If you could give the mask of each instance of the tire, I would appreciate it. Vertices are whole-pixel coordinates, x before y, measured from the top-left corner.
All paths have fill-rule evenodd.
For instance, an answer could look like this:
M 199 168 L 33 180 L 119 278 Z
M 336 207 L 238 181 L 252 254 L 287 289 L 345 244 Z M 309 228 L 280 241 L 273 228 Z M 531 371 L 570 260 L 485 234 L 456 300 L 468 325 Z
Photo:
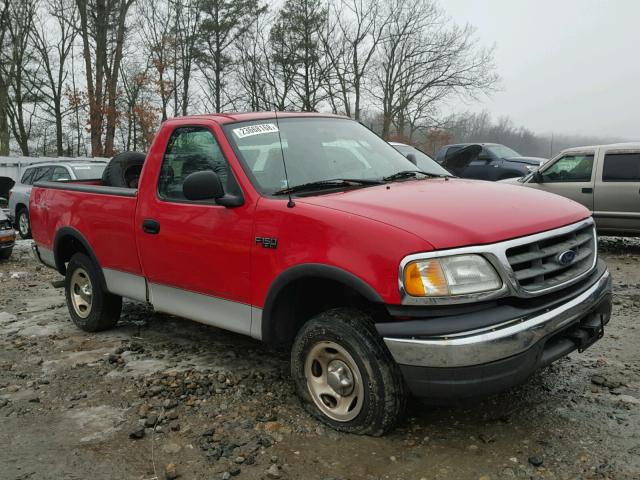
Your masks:
M 32 235 L 28 210 L 22 206 L 17 212 L 16 217 L 16 222 L 19 234 L 22 239 L 31 239 Z
M 380 436 L 394 428 L 403 415 L 406 403 L 406 389 L 400 370 L 375 329 L 371 318 L 363 312 L 347 308 L 338 308 L 321 313 L 304 324 L 295 338 L 291 354 L 291 370 L 297 393 L 307 411 L 320 421 L 339 431 L 357 434 Z
M 138 188 L 138 182 L 145 159 L 145 154 L 137 152 L 123 152 L 113 157 L 109 162 L 103 173 L 102 178 L 103 183 L 108 186 L 126 188 Z
M 82 253 L 75 253 L 67 265 L 65 280 L 65 293 L 68 309 L 73 322 L 82 330 L 89 332 L 96 332 L 110 329 L 116 325 L 120 316 L 122 305 L 122 298 L 105 291 L 101 284 L 98 268 L 88 256 Z
M 9 259 L 12 253 L 12 248 L 4 250 L 0 250 L 0 260 L 5 260 Z

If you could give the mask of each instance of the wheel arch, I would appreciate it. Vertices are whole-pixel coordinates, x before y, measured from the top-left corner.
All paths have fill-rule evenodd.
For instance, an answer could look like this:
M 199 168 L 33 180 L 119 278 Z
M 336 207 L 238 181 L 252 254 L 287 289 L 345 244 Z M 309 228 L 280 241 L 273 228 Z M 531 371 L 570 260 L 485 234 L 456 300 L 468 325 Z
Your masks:
M 87 240 L 79 231 L 72 227 L 62 227 L 56 233 L 53 245 L 53 249 L 56 268 L 62 275 L 66 275 L 66 264 L 75 253 L 83 253 L 87 255 L 97 267 L 98 273 L 102 287 L 106 290 L 106 283 L 103 271 L 95 253 Z
M 22 201 L 18 201 L 15 205 L 14 209 L 15 221 L 17 225 L 18 217 L 18 213 L 23 209 L 28 211 L 28 206 Z
M 281 273 L 274 281 L 269 289 L 262 311 L 261 334 L 262 340 L 266 343 L 273 346 L 282 346 L 287 344 L 294 338 L 297 331 L 314 312 L 313 306 L 305 304 L 308 308 L 302 318 L 297 317 L 295 303 L 303 302 L 301 294 L 309 294 L 309 288 L 319 287 L 325 291 L 320 293 L 328 296 L 328 305 L 333 307 L 332 302 L 349 300 L 367 307 L 380 313 L 385 312 L 383 299 L 369 284 L 357 276 L 340 268 L 330 265 L 313 263 L 294 266 Z M 320 305 L 324 299 L 318 295 L 312 295 L 316 307 Z

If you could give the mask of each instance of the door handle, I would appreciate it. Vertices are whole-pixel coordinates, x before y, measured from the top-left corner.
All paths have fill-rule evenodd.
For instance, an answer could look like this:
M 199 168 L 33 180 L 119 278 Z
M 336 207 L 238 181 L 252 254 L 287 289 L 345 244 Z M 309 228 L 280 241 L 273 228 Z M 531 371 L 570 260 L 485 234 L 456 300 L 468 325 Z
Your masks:
M 158 234 L 160 230 L 160 224 L 157 220 L 151 219 L 144 219 L 142 225 L 142 229 L 145 233 L 152 234 Z
M 582 189 L 582 193 L 589 194 L 589 193 L 593 193 L 593 188 L 587 187 L 583 188 Z

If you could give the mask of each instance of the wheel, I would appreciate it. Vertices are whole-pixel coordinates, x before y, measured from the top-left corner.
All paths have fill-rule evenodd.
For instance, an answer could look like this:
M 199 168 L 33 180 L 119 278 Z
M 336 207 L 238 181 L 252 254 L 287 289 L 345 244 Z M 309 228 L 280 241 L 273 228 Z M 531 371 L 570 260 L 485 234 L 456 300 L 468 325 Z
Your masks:
M 9 259 L 12 253 L 12 248 L 9 249 L 1 250 L 0 251 L 0 260 L 5 260 Z
M 108 329 L 115 326 L 120 316 L 122 305 L 122 298 L 104 291 L 101 285 L 97 268 L 93 261 L 86 255 L 82 253 L 75 253 L 68 263 L 65 280 L 65 292 L 67 305 L 73 322 L 81 329 L 88 332 L 96 332 Z
M 123 152 L 113 157 L 109 162 L 103 173 L 102 178 L 103 183 L 108 186 L 128 188 L 137 188 L 140 175 L 145 159 L 145 154 L 137 152 Z
M 17 224 L 19 233 L 22 239 L 32 239 L 31 229 L 28 210 L 24 207 L 19 209 L 16 216 L 17 218 Z
M 324 312 L 305 323 L 295 338 L 291 355 L 291 369 L 297 392 L 307 410 L 319 420 L 337 430 L 351 433 L 380 436 L 392 429 L 402 416 L 406 402 L 405 385 L 398 367 L 380 337 L 374 329 L 372 319 L 366 314 L 355 309 L 340 308 Z

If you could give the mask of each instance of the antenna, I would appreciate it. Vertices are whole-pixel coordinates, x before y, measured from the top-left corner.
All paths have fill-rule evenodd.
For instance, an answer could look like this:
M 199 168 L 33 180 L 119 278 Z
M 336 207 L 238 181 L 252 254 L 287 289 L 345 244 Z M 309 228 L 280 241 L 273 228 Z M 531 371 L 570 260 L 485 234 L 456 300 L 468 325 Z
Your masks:
M 280 129 L 279 124 L 277 109 L 274 107 L 274 112 L 278 134 L 280 145 L 281 152 L 283 163 L 285 179 L 287 184 L 286 188 L 290 188 L 287 171 L 285 158 L 283 146 Z M 287 207 L 292 209 L 295 205 L 295 202 L 293 201 L 291 196 L 291 192 L 288 192 L 289 202 L 288 200 Z

